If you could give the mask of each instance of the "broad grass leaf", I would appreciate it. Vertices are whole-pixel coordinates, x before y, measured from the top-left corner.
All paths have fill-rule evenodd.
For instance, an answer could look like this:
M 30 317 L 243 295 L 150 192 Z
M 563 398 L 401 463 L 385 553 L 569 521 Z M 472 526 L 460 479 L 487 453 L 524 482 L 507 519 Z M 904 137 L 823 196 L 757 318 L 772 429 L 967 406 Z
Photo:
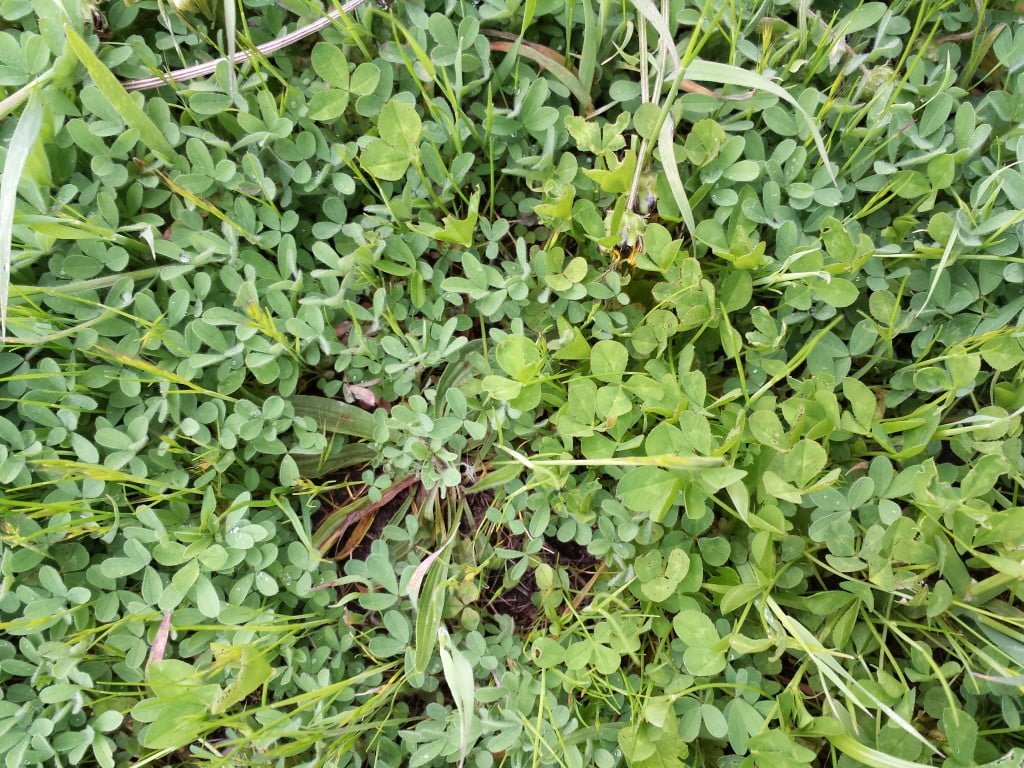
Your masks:
M 6 323 L 8 308 L 14 217 L 18 186 L 27 161 L 41 130 L 43 117 L 43 94 L 37 90 L 30 98 L 16 126 L 7 150 L 0 182 L 0 342 L 6 337 Z
M 586 93 L 589 99 L 596 73 L 598 54 L 602 37 L 603 27 L 594 7 L 597 3 L 593 0 L 583 0 L 582 4 L 583 12 L 583 39 L 578 70 L 578 78 L 582 91 Z
M 339 400 L 317 396 L 295 395 L 290 398 L 296 416 L 310 417 L 316 422 L 317 426 L 330 432 L 372 440 L 375 428 L 375 420 L 372 414 L 362 409 Z
M 475 717 L 475 681 L 472 667 L 465 655 L 454 645 L 446 628 L 442 624 L 438 631 L 439 649 L 445 679 L 459 714 L 460 732 L 460 766 L 464 765 L 470 746 L 470 737 Z
M 454 539 L 454 534 L 442 547 L 424 559 L 416 569 L 409 583 L 407 593 L 416 610 L 415 643 L 413 673 L 420 674 L 425 672 L 436 648 L 445 600 L 450 554 L 450 546 Z
M 370 463 L 378 456 L 377 450 L 372 446 L 360 443 L 352 443 L 343 445 L 326 455 L 319 452 L 313 453 L 296 451 L 292 454 L 297 468 L 301 476 L 307 478 L 317 478 L 338 470 Z

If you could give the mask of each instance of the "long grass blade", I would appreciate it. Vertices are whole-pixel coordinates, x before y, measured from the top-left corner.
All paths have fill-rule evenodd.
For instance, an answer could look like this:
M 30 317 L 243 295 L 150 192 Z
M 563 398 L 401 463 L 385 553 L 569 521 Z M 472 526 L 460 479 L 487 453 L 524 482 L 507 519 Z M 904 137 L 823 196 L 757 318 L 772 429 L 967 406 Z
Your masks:
M 942 755 L 940 751 L 914 728 L 911 724 L 864 686 L 836 661 L 829 650 L 823 647 L 818 638 L 799 622 L 784 612 L 774 599 L 768 597 L 766 601 L 769 609 L 794 642 L 794 646 L 804 652 L 815 665 L 823 679 L 828 681 L 844 694 L 849 702 L 866 713 L 873 707 L 886 715 L 891 723 L 899 727 L 935 754 Z
M 318 426 L 330 432 L 368 440 L 372 440 L 376 422 L 372 414 L 348 403 L 324 397 L 301 395 L 295 395 L 290 399 L 296 415 L 313 418 Z
M 914 761 L 907 760 L 871 748 L 863 744 L 853 737 L 847 734 L 826 735 L 827 740 L 841 752 L 861 764 L 875 768 L 928 768 L 928 765 Z
M 37 88 L 47 82 L 53 77 L 54 71 L 53 67 L 51 67 L 28 83 L 4 98 L 0 102 L 0 119 L 2 119 L 26 102 Z
M 457 535 L 453 532 L 452 536 L 437 550 L 425 558 L 415 570 L 409 581 L 407 592 L 416 612 L 415 646 L 413 671 L 418 674 L 425 672 L 432 657 L 437 644 L 446 594 L 445 586 L 447 578 L 450 555 L 450 546 Z
M 11 266 L 14 217 L 18 186 L 27 160 L 40 132 L 43 116 L 43 100 L 39 91 L 34 91 L 18 122 L 8 147 L 0 182 L 0 339 L 5 339 Z
M 163 133 L 131 97 L 107 66 L 99 59 L 89 46 L 70 26 L 66 25 L 65 30 L 70 48 L 87 69 L 95 84 L 111 106 L 121 117 L 127 125 L 138 133 L 141 140 L 149 149 L 167 162 L 173 163 L 178 155 Z
M 713 82 L 725 85 L 733 85 L 754 90 L 766 91 L 787 102 L 808 125 L 812 138 L 833 183 L 838 183 L 828 157 L 827 149 L 813 117 L 807 113 L 790 93 L 764 75 L 734 66 L 717 62 L 711 62 L 701 59 L 695 59 L 685 67 L 685 74 L 687 78 L 698 81 Z
M 657 150 L 659 159 L 665 173 L 666 179 L 676 204 L 691 236 L 695 230 L 695 221 L 691 206 L 681 178 L 675 156 L 673 123 L 667 118 L 662 124 L 659 134 Z
M 588 111 L 592 105 L 590 94 L 585 88 L 578 77 L 559 60 L 548 55 L 537 47 L 525 41 L 519 47 L 515 43 L 504 41 L 492 41 L 489 46 L 492 50 L 505 53 L 511 52 L 517 54 L 534 62 L 541 68 L 549 72 L 560 82 L 576 97 L 584 111 Z
M 724 466 L 726 462 L 723 458 L 668 454 L 661 454 L 652 456 L 622 457 L 590 460 L 584 459 L 531 459 L 532 467 L 549 467 L 554 466 L 577 467 L 624 466 L 653 466 L 667 469 L 688 470 L 706 469 Z
M 233 96 L 237 91 L 236 73 L 234 60 L 236 53 L 236 33 L 237 11 L 234 0 L 223 0 L 225 34 L 227 53 L 227 60 L 230 92 Z
M 453 642 L 445 626 L 442 623 L 438 629 L 439 650 L 445 679 L 448 685 L 459 716 L 460 730 L 460 754 L 459 767 L 463 766 L 469 751 L 471 731 L 475 714 L 475 683 L 472 666 L 465 656 Z
M 959 235 L 958 228 L 954 225 L 940 259 L 936 267 L 933 271 L 933 276 L 924 300 L 920 307 L 910 315 L 907 321 L 903 325 L 904 330 L 925 311 L 929 304 L 941 277 L 948 265 Z
M 578 78 L 584 91 L 589 95 L 592 91 L 596 70 L 598 53 L 603 31 L 594 8 L 594 0 L 582 0 L 584 24 L 583 40 L 578 69 Z
M 295 460 L 301 476 L 314 479 L 321 477 L 346 468 L 368 464 L 377 456 L 377 450 L 372 446 L 362 443 L 349 443 L 344 445 L 336 452 L 331 452 L 326 455 L 319 453 L 292 453 Z
M 631 4 L 636 8 L 637 12 L 653 26 L 659 37 L 661 45 L 668 51 L 673 54 L 670 60 L 674 63 L 678 61 L 676 44 L 666 19 L 659 11 L 651 0 L 631 0 Z M 675 63 L 669 74 L 673 74 L 679 66 Z M 645 66 L 642 62 L 641 66 Z

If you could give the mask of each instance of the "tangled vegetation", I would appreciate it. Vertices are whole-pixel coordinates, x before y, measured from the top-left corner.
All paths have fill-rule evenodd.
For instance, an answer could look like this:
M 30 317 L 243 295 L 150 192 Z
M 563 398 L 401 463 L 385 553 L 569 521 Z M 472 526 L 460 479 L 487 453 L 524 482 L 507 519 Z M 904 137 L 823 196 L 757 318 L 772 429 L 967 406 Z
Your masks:
M 405 0 L 342 11 L 303 0 L 210 3 L 206 0 L 0 0 L 0 296 L 6 337 L 0 364 L 0 757 L 14 766 L 559 766 L 563 768 L 1021 766 L 1024 762 L 1024 526 L 1021 418 L 1024 413 L 1024 11 L 1017 2 L 792 0 Z M 161 74 L 222 56 L 239 59 L 187 80 Z M 267 53 L 283 34 L 324 18 L 323 30 Z

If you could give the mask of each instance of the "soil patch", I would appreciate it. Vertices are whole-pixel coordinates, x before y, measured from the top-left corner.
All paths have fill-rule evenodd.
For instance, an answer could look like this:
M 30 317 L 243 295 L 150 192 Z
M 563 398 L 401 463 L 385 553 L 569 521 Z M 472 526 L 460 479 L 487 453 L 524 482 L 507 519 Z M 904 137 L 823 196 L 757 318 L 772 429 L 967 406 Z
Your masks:
M 506 615 L 513 619 L 518 634 L 527 634 L 544 619 L 533 600 L 537 587 L 533 567 L 528 567 L 522 577 L 512 583 L 508 583 L 507 574 L 516 561 L 502 561 L 501 566 L 489 572 L 484 595 L 493 595 L 486 604 L 489 611 Z M 576 542 L 561 542 L 557 540 L 546 540 L 538 556 L 540 560 L 555 569 L 566 572 L 571 589 L 570 597 L 578 608 L 589 598 L 581 593 L 590 587 L 601 561 Z M 511 534 L 503 528 L 494 533 L 494 545 L 496 549 L 523 551 L 524 536 Z

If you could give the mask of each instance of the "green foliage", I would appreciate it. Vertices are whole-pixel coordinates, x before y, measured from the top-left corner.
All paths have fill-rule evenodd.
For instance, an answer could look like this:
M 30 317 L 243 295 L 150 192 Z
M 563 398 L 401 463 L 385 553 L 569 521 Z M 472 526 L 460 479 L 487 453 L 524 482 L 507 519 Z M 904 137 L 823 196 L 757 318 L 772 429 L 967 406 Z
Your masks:
M 325 9 L 286 4 L 121 2 L 92 6 L 7 0 L 0 4 L 0 307 L 6 334 L 0 356 L 0 747 L 5 765 L 553 766 L 991 766 L 1021 763 L 1024 653 L 1021 419 L 1024 414 L 1024 136 L 1024 43 L 1019 4 L 920 0 L 856 3 L 496 0 L 369 5 L 267 56 L 253 49 Z M 248 62 L 140 94 L 123 83 L 239 50 L 250 49 Z

